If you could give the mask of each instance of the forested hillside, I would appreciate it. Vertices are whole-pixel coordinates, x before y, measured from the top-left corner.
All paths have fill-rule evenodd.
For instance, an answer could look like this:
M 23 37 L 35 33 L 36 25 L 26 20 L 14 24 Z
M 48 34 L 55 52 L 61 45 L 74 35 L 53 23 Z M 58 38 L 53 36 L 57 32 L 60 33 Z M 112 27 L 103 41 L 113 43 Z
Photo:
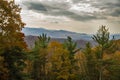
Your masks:
M 25 25 L 25 24 L 22 20 L 20 15 L 21 9 L 18 5 L 15 4 L 14 0 L 12 1 L 0 0 L 0 80 L 120 80 L 120 40 L 118 39 L 119 40 L 114 39 L 114 35 L 112 39 L 110 39 L 110 34 L 109 29 L 105 26 L 102 25 L 91 38 L 95 43 L 96 41 L 96 45 L 94 46 L 89 42 L 87 42 L 83 50 L 79 47 L 77 47 L 78 43 L 71 38 L 71 36 L 67 36 L 65 40 L 61 42 L 59 41 L 51 40 L 51 37 L 47 36 L 48 35 L 44 33 L 37 37 L 33 47 L 29 48 L 28 47 L 25 41 L 25 37 L 23 33 L 21 32 Z

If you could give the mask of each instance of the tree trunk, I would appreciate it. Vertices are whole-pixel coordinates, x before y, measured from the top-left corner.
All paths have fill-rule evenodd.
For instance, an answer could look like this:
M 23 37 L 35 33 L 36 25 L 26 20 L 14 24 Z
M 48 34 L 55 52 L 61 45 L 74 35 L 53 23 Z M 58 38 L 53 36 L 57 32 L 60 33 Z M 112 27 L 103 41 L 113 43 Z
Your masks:
M 99 80 L 102 80 L 102 68 L 103 66 L 102 62 L 104 49 L 103 48 L 103 44 L 101 48 L 103 49 L 101 49 L 100 60 L 100 67 L 99 76 Z
M 100 80 L 102 80 L 102 68 L 100 68 L 99 79 Z

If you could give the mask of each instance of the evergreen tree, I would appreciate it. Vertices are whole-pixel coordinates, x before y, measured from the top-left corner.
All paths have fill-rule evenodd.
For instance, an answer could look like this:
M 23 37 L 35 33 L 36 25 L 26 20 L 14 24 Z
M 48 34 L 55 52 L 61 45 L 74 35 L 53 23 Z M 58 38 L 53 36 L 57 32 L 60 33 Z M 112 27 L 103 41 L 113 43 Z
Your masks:
M 47 51 L 47 47 L 50 40 L 50 37 L 46 37 L 48 36 L 45 34 L 43 34 L 39 36 L 37 41 L 35 42 L 35 46 L 32 52 L 31 51 L 32 55 L 33 56 L 34 56 L 33 60 L 33 64 L 32 77 L 34 80 L 46 80 L 47 76 L 45 68 L 47 60 L 47 53 L 48 55 Z
M 6 67 L 7 68 L 9 72 L 8 71 L 9 77 L 8 75 L 8 80 L 25 80 L 25 76 L 26 76 L 24 72 L 23 74 L 23 71 L 26 65 L 24 61 L 26 60 L 26 53 L 20 48 L 16 46 L 14 47 L 13 47 L 8 50 L 8 48 L 5 52 L 4 50 L 4 54 L 1 56 L 4 56 L 4 62 L 7 63 L 4 67 Z
M 96 61 L 95 56 L 91 47 L 90 43 L 88 42 L 86 45 L 86 47 L 83 52 L 86 58 L 86 63 L 84 64 L 86 75 L 86 80 L 98 80 L 98 70 L 96 68 Z
M 94 41 L 96 41 L 97 42 L 99 47 L 98 50 L 97 56 L 98 60 L 99 74 L 99 80 L 105 80 L 103 79 L 103 75 L 104 65 L 107 65 L 103 63 L 105 63 L 105 61 L 103 59 L 103 57 L 106 50 L 107 52 L 107 49 L 111 48 L 113 46 L 112 40 L 110 40 L 110 33 L 108 32 L 108 28 L 107 30 L 105 26 L 102 26 L 98 31 L 96 35 L 92 35 L 94 36 L 92 37 Z M 113 49 L 111 49 L 111 50 L 112 50 Z
M 68 50 L 69 54 L 70 64 L 72 65 L 70 70 L 69 71 L 70 74 L 75 74 L 73 73 L 77 70 L 78 66 L 76 64 L 77 61 L 76 60 L 74 57 L 75 56 L 75 52 L 76 54 L 80 49 L 75 48 L 77 47 L 77 43 L 73 41 L 71 37 L 68 36 L 66 41 L 65 41 L 63 45 L 64 45 L 64 48 Z M 69 77 L 69 80 L 71 80 L 71 77 Z M 78 76 L 76 73 L 76 78 Z

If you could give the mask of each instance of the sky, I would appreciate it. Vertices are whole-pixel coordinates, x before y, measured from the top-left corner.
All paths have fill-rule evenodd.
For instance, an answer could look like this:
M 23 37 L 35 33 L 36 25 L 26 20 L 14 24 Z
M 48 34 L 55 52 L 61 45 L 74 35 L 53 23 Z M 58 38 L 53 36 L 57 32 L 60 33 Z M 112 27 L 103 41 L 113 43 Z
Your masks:
M 108 29 L 109 27 L 109 31 L 114 34 L 119 33 L 120 33 L 120 0 L 15 0 L 17 5 L 18 3 L 22 9 L 21 14 L 23 22 L 27 23 L 25 27 L 40 28 L 50 29 L 55 30 L 66 30 L 74 32 L 82 33 L 86 33 L 91 34 L 96 33 L 100 26 L 105 25 Z

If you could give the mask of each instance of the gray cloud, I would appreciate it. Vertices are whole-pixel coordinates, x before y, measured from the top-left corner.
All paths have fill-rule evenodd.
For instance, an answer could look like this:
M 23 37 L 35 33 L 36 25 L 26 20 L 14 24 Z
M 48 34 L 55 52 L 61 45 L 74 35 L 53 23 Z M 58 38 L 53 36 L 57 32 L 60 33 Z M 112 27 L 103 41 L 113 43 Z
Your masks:
M 25 6 L 26 4 L 27 9 L 32 10 L 38 13 L 42 13 L 47 15 L 58 16 L 63 16 L 76 20 L 85 21 L 93 19 L 97 19 L 97 17 L 93 15 L 85 14 L 87 13 L 82 13 L 82 16 L 80 12 L 80 14 L 78 14 L 75 12 L 69 10 L 70 6 L 70 4 L 60 3 L 58 4 L 54 3 L 50 4 L 46 4 L 39 2 L 28 2 L 30 1 L 24 3 Z
M 116 16 L 116 17 L 120 16 L 120 9 L 116 9 L 116 11 L 115 9 L 113 13 L 111 13 L 112 16 Z
M 30 2 L 26 2 L 28 3 L 22 3 L 27 6 L 26 7 L 30 10 L 45 11 L 47 11 L 47 10 L 44 6 L 44 5 L 40 3 Z
M 102 1 L 96 0 L 72 0 L 72 3 L 74 4 L 63 2 L 59 2 L 55 1 L 51 2 L 45 1 L 47 2 L 43 1 L 44 2 L 40 1 L 42 2 L 38 1 L 25 1 L 23 4 L 28 8 L 26 9 L 31 10 L 38 13 L 42 13 L 46 15 L 57 16 L 63 16 L 76 20 L 83 21 L 87 21 L 97 19 L 107 19 L 108 16 L 117 17 L 119 17 L 120 15 L 120 0 L 113 0 L 115 1 L 107 0 L 100 0 Z M 96 12 L 92 13 L 84 12 L 77 12 L 69 10 L 69 7 L 70 9 L 71 5 L 76 4 L 78 3 L 87 3 L 91 5 L 93 7 L 100 9 L 102 11 L 103 9 L 103 12 Z
M 72 0 L 73 4 L 80 3 L 92 3 L 96 0 Z
M 103 13 L 106 13 L 101 16 L 107 16 L 105 17 L 109 16 L 118 17 L 120 16 L 120 0 L 72 0 L 74 4 L 75 3 L 80 3 L 78 2 L 83 3 L 89 3 L 94 7 L 99 8 L 101 10 L 105 10 L 105 12 Z M 99 16 L 99 15 L 98 14 L 98 16 Z
M 96 1 L 99 3 L 93 3 L 92 6 L 99 8 L 101 10 L 105 10 L 104 14 L 105 13 L 104 15 L 107 17 L 108 16 L 119 17 L 120 15 L 120 0 L 102 0 L 100 1 Z

